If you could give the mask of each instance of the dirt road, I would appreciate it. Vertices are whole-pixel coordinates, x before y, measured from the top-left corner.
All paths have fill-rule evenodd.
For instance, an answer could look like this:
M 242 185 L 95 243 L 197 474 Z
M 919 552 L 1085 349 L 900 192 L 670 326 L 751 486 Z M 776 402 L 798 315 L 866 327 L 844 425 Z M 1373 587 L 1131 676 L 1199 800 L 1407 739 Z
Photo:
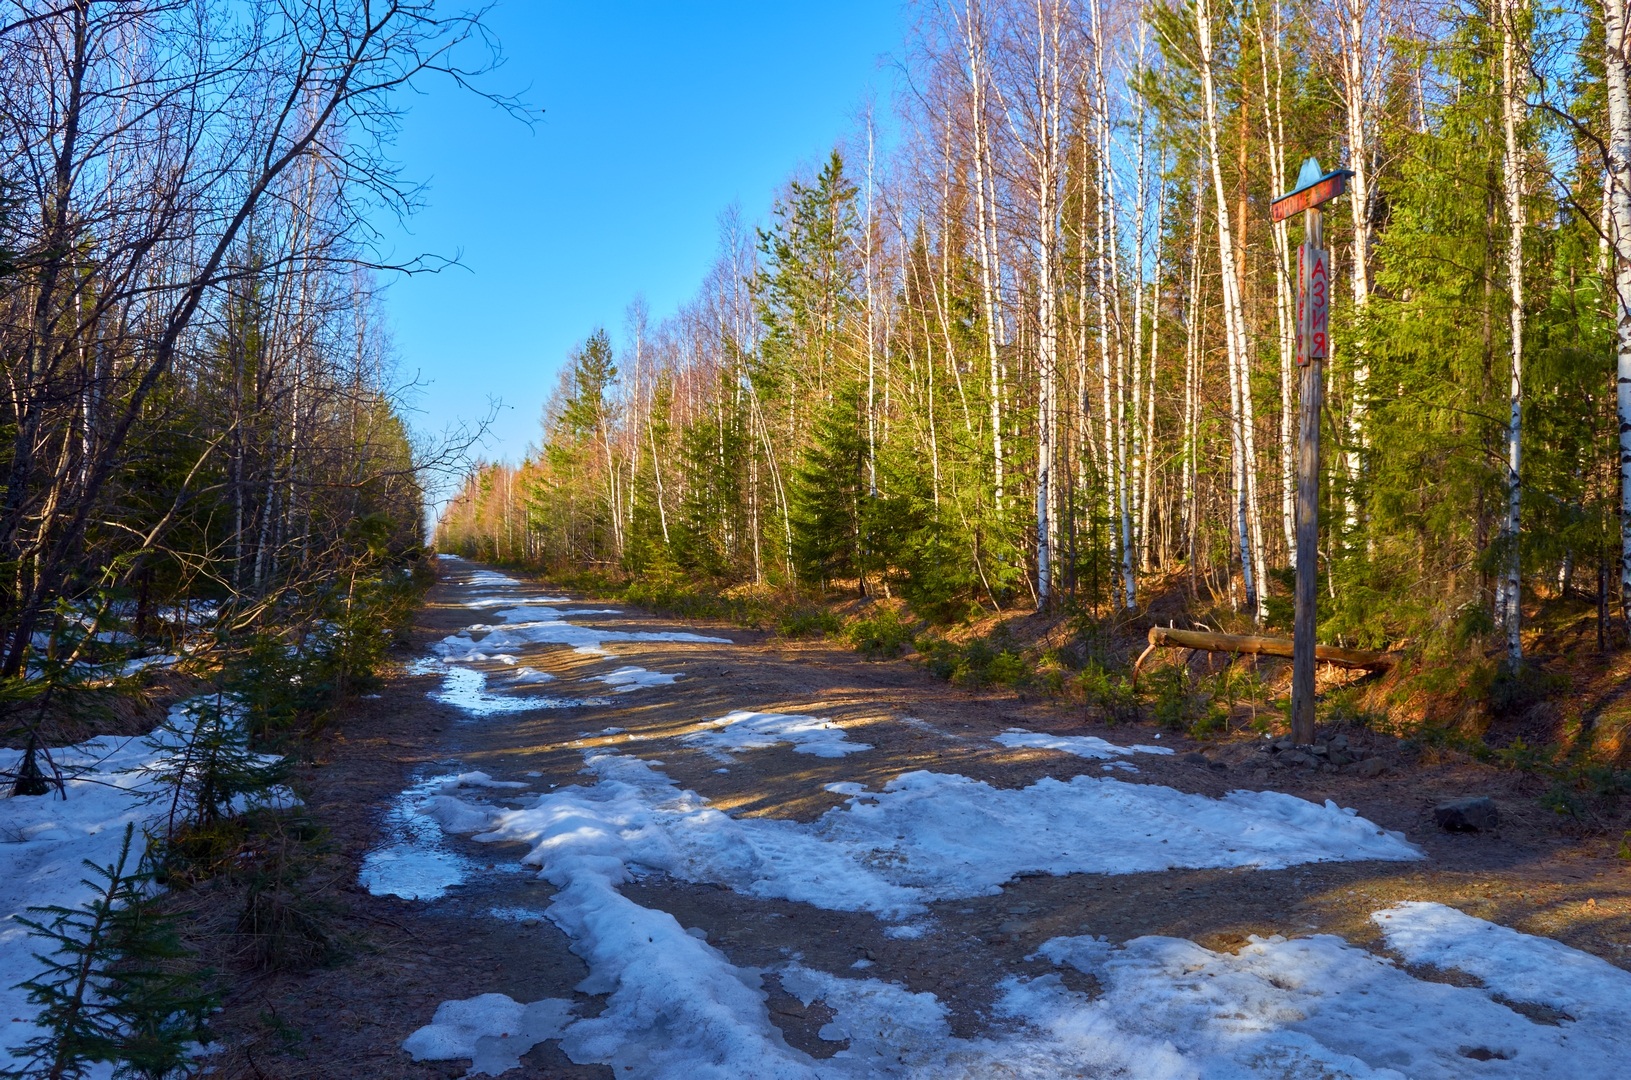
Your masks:
M 792 643 L 733 627 L 685 624 L 557 595 L 451 559 L 420 620 L 421 659 L 341 725 L 326 760 L 302 771 L 312 810 L 330 831 L 337 872 L 331 900 L 347 946 L 345 962 L 312 973 L 258 977 L 228 1002 L 218 1063 L 228 1076 L 465 1076 L 473 1056 L 512 1077 L 769 1076 L 1111 1076 L 1222 1075 L 1325 1076 L 1527 1076 L 1555 1038 L 1573 1038 L 1558 1066 L 1583 1076 L 1616 1037 L 1591 1025 L 1596 1012 L 1631 1002 L 1631 877 L 1603 848 L 1560 833 L 1516 780 L 1466 766 L 1415 768 L 1384 738 L 1348 731 L 1356 751 L 1391 763 L 1380 778 L 1276 768 L 1250 741 L 1206 748 L 1149 727 L 1102 728 L 1057 704 L 955 690 L 906 661 L 875 663 L 822 643 Z M 1454 835 L 1434 828 L 1430 808 L 1444 797 L 1492 793 L 1505 815 L 1501 832 Z M 1566 987 L 1520 986 L 1511 972 L 1553 948 L 1606 988 L 1582 1003 Z M 1341 970 L 1371 1011 L 1344 1004 L 1328 972 Z M 1521 931 L 1491 947 L 1482 920 Z

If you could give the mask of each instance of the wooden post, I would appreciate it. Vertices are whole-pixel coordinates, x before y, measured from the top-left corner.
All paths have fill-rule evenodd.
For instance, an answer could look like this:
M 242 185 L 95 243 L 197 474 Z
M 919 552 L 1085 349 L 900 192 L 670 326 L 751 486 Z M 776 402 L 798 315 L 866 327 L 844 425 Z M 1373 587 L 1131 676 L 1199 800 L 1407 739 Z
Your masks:
M 1313 743 L 1315 730 L 1315 683 L 1319 509 L 1320 423 L 1323 392 L 1324 326 L 1316 327 L 1316 312 L 1309 290 L 1316 262 L 1323 259 L 1322 211 L 1316 206 L 1305 211 L 1305 244 L 1298 261 L 1300 271 L 1298 312 L 1300 325 L 1300 396 L 1301 400 L 1296 517 L 1296 561 L 1291 724 L 1292 741 L 1300 746 Z

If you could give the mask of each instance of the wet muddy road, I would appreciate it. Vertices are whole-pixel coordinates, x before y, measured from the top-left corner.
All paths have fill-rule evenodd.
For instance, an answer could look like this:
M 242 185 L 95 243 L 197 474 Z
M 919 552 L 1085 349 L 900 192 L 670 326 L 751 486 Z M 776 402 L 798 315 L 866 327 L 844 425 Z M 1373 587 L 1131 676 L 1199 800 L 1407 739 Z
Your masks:
M 959 692 L 904 662 L 872 663 L 824 645 L 788 643 L 737 628 L 684 624 L 557 594 L 460 560 L 448 560 L 421 623 L 422 656 L 345 727 L 328 764 L 310 772 L 313 806 L 356 875 L 343 898 L 361 940 L 345 965 L 265 983 L 257 1016 L 235 1002 L 228 1071 L 325 1076 L 924 1076 L 1584 1076 L 1625 1037 L 1600 1017 L 1631 1002 L 1631 975 L 1584 952 L 1483 921 L 1549 935 L 1623 963 L 1625 882 L 1610 866 L 1517 825 L 1501 838 L 1444 836 L 1427 826 L 1423 783 L 1453 787 L 1454 776 L 1372 780 L 1270 771 L 1249 745 L 1206 751 L 1154 729 L 1083 726 L 1058 706 Z M 1559 918 L 1591 898 L 1603 919 Z M 1572 979 L 1531 977 L 1559 965 Z

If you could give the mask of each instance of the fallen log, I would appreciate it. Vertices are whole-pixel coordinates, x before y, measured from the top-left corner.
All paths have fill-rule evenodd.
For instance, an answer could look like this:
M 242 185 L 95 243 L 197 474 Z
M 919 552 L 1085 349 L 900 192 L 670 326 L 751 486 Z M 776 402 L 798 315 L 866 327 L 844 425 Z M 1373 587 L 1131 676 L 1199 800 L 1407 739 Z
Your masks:
M 1238 654 L 1257 654 L 1292 658 L 1294 642 L 1289 638 L 1248 635 L 1237 635 L 1171 628 L 1153 627 L 1148 634 L 1148 646 L 1138 658 L 1133 668 L 1133 685 L 1135 689 L 1142 664 L 1156 648 L 1166 646 Z M 1396 664 L 1397 657 L 1395 653 L 1348 649 L 1334 646 L 1316 645 L 1316 659 L 1344 668 L 1374 671 L 1388 670 Z

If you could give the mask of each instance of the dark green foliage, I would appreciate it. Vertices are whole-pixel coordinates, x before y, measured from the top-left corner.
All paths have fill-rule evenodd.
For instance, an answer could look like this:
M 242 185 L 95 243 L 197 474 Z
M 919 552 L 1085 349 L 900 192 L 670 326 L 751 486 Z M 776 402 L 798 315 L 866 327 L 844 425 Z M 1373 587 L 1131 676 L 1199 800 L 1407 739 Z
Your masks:
M 216 1003 L 201 987 L 201 976 L 182 963 L 186 955 L 171 924 L 159 915 L 149 891 L 150 872 L 130 866 L 134 827 L 127 825 L 117 860 L 104 867 L 85 861 L 93 876 L 85 882 L 94 894 L 81 908 L 48 907 L 30 908 L 31 917 L 17 920 L 52 947 L 49 953 L 36 955 L 44 971 L 22 986 L 40 1009 L 37 1023 L 44 1033 L 11 1053 L 26 1063 L 4 1075 L 35 1080 L 84 1077 L 96 1063 L 114 1064 L 114 1076 L 159 1080 L 184 1073 L 192 1062 L 192 1045 L 209 1040 L 205 1019 Z
M 918 640 L 918 648 L 927 658 L 930 672 L 963 686 L 1002 685 L 1019 685 L 1031 677 L 1031 668 L 1012 641 L 1005 628 L 1000 627 L 989 635 L 972 638 L 960 645 L 944 638 L 923 637 Z
M 818 418 L 812 441 L 797 472 L 792 499 L 794 561 L 802 577 L 810 583 L 824 585 L 838 579 L 859 578 L 864 585 L 873 560 L 868 548 L 871 535 L 867 525 L 871 513 L 867 482 L 867 453 L 864 412 L 860 388 L 853 383 L 844 383 Z
M 1567 687 L 1568 679 L 1564 676 L 1546 673 L 1535 664 L 1529 663 L 1515 667 L 1505 664 L 1498 666 L 1487 690 L 1487 704 L 1492 715 L 1499 717 L 1518 716 Z
M 151 767 L 153 794 L 148 798 L 166 806 L 164 833 L 154 841 L 165 878 L 207 876 L 218 862 L 233 851 L 240 831 L 234 820 L 248 805 L 263 801 L 289 769 L 282 759 L 267 759 L 249 749 L 249 738 L 233 702 L 223 694 L 191 701 L 183 715 L 172 714 L 147 740 L 159 754 Z
M 893 607 L 880 607 L 873 614 L 859 618 L 850 623 L 845 632 L 847 638 L 858 651 L 870 657 L 885 659 L 895 657 L 912 645 L 914 636 L 913 627 L 901 618 L 898 610 Z
M 776 224 L 761 235 L 761 248 L 766 265 L 760 279 L 759 311 L 766 330 L 762 363 L 754 375 L 765 391 L 804 385 L 820 393 L 840 381 L 839 350 L 846 330 L 865 293 L 859 277 L 855 238 L 860 226 L 856 205 L 857 187 L 846 177 L 842 157 L 834 150 L 813 183 L 792 182 L 788 198 L 775 207 Z
M 780 637 L 795 638 L 820 637 L 840 632 L 844 626 L 838 616 L 823 606 L 811 603 L 793 605 L 781 613 L 776 622 L 776 632 Z
M 1208 715 L 1208 702 L 1197 686 L 1187 665 L 1175 664 L 1159 668 L 1149 674 L 1147 683 L 1153 695 L 1152 711 L 1154 720 L 1162 727 L 1175 731 L 1185 731 Z
M 1092 660 L 1075 677 L 1075 686 L 1087 705 L 1097 711 L 1104 722 L 1110 725 L 1134 722 L 1141 718 L 1142 710 L 1126 676 L 1112 674 Z

